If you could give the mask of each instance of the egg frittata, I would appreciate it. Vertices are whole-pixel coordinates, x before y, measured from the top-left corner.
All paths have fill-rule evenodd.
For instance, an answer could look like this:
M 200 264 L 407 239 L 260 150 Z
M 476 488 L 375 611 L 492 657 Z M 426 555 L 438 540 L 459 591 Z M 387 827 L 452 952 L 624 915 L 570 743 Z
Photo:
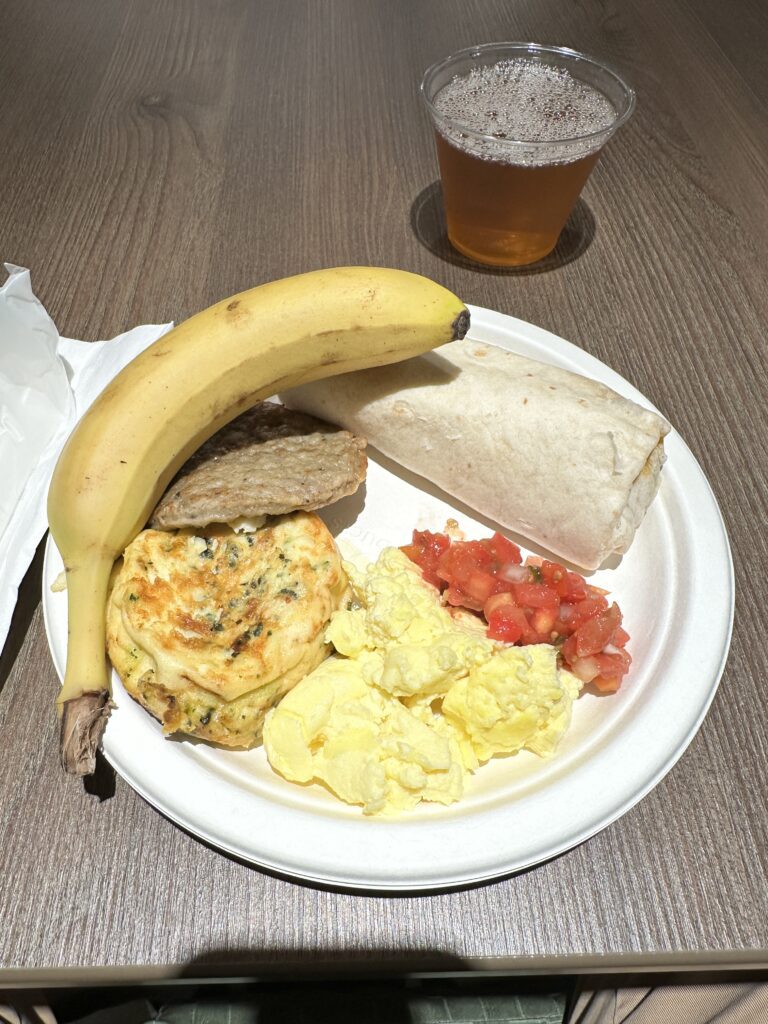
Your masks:
M 334 540 L 321 519 L 312 512 L 296 512 L 274 518 L 256 532 L 238 533 L 224 526 L 207 528 L 203 536 L 189 529 L 172 532 L 143 530 L 127 548 L 114 578 L 107 610 L 107 650 L 126 690 L 161 722 L 166 733 L 181 732 L 231 747 L 248 748 L 260 740 L 265 713 L 290 689 L 324 660 L 331 649 L 323 634 L 333 613 L 349 600 L 351 591 Z

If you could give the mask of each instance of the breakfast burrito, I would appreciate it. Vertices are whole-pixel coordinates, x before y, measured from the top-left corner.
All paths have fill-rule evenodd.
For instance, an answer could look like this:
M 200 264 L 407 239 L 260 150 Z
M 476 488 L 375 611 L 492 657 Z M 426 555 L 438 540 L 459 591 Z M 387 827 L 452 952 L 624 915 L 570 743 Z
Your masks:
M 415 359 L 306 384 L 280 396 L 289 407 L 328 419 L 362 436 L 383 454 L 424 477 L 477 512 L 581 568 L 596 569 L 611 555 L 625 553 L 657 491 L 664 458 L 663 439 L 671 427 L 663 418 L 594 381 L 554 366 L 540 363 L 499 348 L 469 340 L 460 345 L 448 345 Z

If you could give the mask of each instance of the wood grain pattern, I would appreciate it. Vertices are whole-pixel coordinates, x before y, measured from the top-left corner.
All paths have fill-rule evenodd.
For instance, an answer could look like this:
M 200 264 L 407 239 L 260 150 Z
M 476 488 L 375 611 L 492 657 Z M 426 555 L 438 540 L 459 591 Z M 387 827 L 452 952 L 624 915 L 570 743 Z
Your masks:
M 732 651 L 718 696 L 693 744 L 665 780 L 632 811 L 579 848 L 514 878 L 468 891 L 421 897 L 381 898 L 328 892 L 274 878 L 210 849 L 162 818 L 119 779 L 109 800 L 88 794 L 58 771 L 53 703 L 58 684 L 47 650 L 39 605 L 40 558 L 25 579 L 10 641 L 0 661 L 0 963 L 5 969 L 177 964 L 198 972 L 211 963 L 381 961 L 395 957 L 456 967 L 470 959 L 538 956 L 768 953 L 768 720 L 759 696 L 768 676 L 765 631 L 768 553 L 768 373 L 765 347 L 768 165 L 768 8 L 756 0 L 582 0 L 578 2 L 482 0 L 133 0 L 39 0 L 7 10 L 0 36 L 2 256 L 32 269 L 34 287 L 64 335 L 92 339 L 110 337 L 137 323 L 178 319 L 257 281 L 327 265 L 369 262 L 415 270 L 440 280 L 470 302 L 507 312 L 568 338 L 624 374 L 673 421 L 700 461 L 720 502 L 732 543 L 739 594 Z M 608 56 L 629 73 L 639 91 L 638 113 L 604 153 L 554 263 L 546 272 L 506 273 L 476 269 L 446 249 L 434 189 L 436 170 L 428 126 L 416 95 L 420 73 L 431 61 L 465 44 L 508 38 L 557 42 Z

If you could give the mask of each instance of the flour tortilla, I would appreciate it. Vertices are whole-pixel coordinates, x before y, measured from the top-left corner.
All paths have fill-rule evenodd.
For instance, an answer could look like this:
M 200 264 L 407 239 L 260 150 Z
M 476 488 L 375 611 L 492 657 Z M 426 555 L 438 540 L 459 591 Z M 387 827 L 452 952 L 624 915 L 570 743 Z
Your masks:
M 658 488 L 664 456 L 663 439 L 671 427 L 664 419 L 587 378 L 476 341 L 444 346 L 416 359 L 309 383 L 280 396 L 289 407 L 319 416 L 366 437 L 371 445 L 406 468 L 421 475 L 483 515 L 581 568 L 596 569 L 611 556 L 626 552 Z

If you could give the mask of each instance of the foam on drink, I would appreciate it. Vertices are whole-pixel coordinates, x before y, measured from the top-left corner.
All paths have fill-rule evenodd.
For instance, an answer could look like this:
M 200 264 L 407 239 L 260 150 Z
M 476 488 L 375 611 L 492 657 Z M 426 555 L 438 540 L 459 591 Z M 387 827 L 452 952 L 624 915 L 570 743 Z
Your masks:
M 438 126 L 442 134 L 453 144 L 469 154 L 482 159 L 529 166 L 577 160 L 598 149 L 604 141 L 604 137 L 580 138 L 605 131 L 616 121 L 616 110 L 608 98 L 592 86 L 573 77 L 566 69 L 523 58 L 512 58 L 489 66 L 473 68 L 468 74 L 455 77 L 438 92 L 433 101 L 440 119 Z M 489 138 L 479 138 L 442 121 L 445 117 Z

